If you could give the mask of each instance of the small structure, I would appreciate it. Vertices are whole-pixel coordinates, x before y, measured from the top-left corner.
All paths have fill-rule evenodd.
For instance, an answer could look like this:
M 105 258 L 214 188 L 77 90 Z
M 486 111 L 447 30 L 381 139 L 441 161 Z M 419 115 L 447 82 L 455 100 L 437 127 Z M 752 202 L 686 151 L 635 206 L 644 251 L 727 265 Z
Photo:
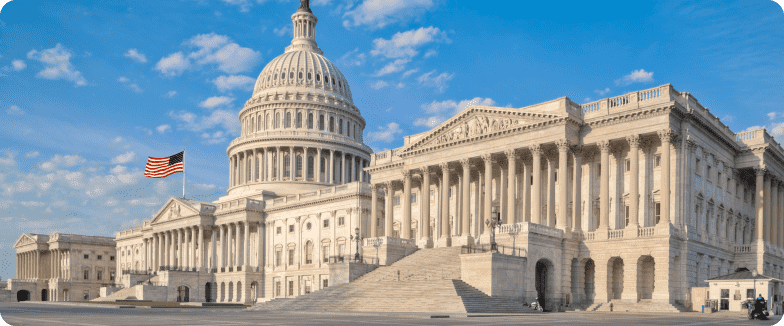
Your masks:
M 744 268 L 742 268 L 733 273 L 705 280 L 709 283 L 709 292 L 708 296 L 709 300 L 718 302 L 718 311 L 743 311 L 742 302 L 746 300 L 755 298 L 761 294 L 768 304 L 768 308 L 771 314 L 781 314 L 782 292 L 782 280 L 761 274 L 757 274 Z

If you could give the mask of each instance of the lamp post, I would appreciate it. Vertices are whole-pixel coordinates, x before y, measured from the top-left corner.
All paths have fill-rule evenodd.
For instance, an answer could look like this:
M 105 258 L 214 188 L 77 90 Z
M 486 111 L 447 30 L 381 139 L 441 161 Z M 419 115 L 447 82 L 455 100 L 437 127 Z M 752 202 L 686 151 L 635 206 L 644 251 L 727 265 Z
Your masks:
M 757 292 L 756 291 L 756 278 L 758 275 L 756 268 L 752 270 L 752 277 L 754 293 L 752 300 L 755 300 L 758 296 Z
M 502 224 L 500 216 L 501 216 L 500 211 L 497 207 L 492 207 L 491 218 L 485 221 L 486 225 L 491 228 L 490 241 L 491 248 L 490 248 L 493 253 L 498 251 L 497 247 L 497 243 L 495 241 L 495 227 Z
M 360 233 L 360 230 L 357 226 L 355 229 L 355 236 L 351 236 L 352 240 L 356 241 L 357 245 L 356 246 L 356 252 L 354 258 L 355 261 L 361 261 L 361 257 L 359 253 L 360 247 L 360 243 L 362 239 L 362 236 L 358 233 Z

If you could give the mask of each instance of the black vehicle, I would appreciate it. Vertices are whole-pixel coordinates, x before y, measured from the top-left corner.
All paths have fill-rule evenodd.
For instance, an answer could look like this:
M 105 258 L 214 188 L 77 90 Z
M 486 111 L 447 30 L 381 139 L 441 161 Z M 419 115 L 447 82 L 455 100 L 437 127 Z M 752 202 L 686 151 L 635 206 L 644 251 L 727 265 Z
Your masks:
M 750 300 L 744 303 L 744 305 L 748 306 L 748 318 L 751 320 L 755 319 L 766 320 L 769 313 L 767 310 L 767 304 L 765 300 L 760 295 L 756 300 L 752 301 Z

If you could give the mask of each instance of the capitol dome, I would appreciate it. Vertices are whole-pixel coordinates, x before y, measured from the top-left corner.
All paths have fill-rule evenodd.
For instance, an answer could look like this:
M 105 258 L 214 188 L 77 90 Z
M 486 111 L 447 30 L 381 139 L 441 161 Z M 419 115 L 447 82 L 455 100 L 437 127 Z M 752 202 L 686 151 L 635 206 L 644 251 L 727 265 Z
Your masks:
M 291 16 L 294 37 L 285 52 L 268 63 L 258 77 L 251 97 L 239 113 L 242 132 L 240 136 L 231 142 L 227 150 L 230 164 L 230 186 L 227 192 L 231 196 L 245 196 L 262 193 L 266 196 L 277 197 L 309 192 L 326 187 L 354 182 L 368 182 L 369 176 L 363 168 L 369 166 L 372 150 L 363 143 L 362 135 L 365 127 L 365 121 L 354 104 L 347 80 L 334 63 L 327 59 L 315 42 L 315 27 L 318 19 L 305 4 Z

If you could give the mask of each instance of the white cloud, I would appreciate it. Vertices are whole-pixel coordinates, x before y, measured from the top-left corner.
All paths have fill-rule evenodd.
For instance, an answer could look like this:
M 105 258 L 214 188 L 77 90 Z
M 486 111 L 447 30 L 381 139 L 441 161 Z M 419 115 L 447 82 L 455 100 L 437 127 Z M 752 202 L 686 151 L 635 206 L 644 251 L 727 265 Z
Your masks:
M 432 76 L 437 72 L 434 70 L 420 76 L 416 79 L 424 86 L 431 87 L 438 89 L 442 94 L 448 86 L 447 82 L 451 80 L 454 76 L 454 74 L 442 73 L 438 75 Z
M 119 136 L 115 138 L 115 140 L 114 138 L 112 142 L 116 144 L 122 142 L 123 140 L 123 138 Z
M 38 78 L 57 80 L 61 79 L 73 82 L 75 86 L 83 86 L 87 84 L 86 80 L 78 70 L 71 64 L 70 59 L 73 54 L 59 43 L 55 47 L 41 51 L 33 50 L 27 53 L 27 58 L 43 63 L 46 67 L 37 74 Z
M 371 84 L 371 88 L 375 89 L 377 90 L 385 87 L 389 85 L 388 83 L 382 80 L 380 80 Z
M 345 54 L 340 58 L 340 62 L 345 66 L 362 66 L 366 61 L 366 53 L 360 53 L 358 48 L 353 49 L 355 50 L 349 52 Z
M 112 197 L 110 197 L 110 199 L 109 197 L 105 203 L 105 205 L 110 207 L 115 206 L 120 202 L 116 199 Z
M 171 129 L 171 126 L 167 124 L 165 124 L 157 127 L 156 128 L 157 131 L 162 134 Z
M 123 83 L 125 83 L 129 81 L 129 79 L 127 77 L 121 76 L 118 78 L 118 82 Z
M 772 120 L 775 119 L 775 118 L 777 114 L 776 112 L 769 112 L 767 115 L 771 121 Z
M 12 61 L 12 66 L 14 71 L 20 71 L 26 68 L 28 66 L 21 60 L 16 60 Z
M 58 168 L 62 168 L 71 167 L 83 164 L 87 162 L 85 159 L 77 155 L 62 155 L 56 154 L 53 158 L 48 161 L 41 164 L 41 169 L 48 171 L 52 171 Z
M 274 34 L 275 34 L 280 37 L 287 36 L 293 36 L 293 28 L 289 25 L 285 25 L 282 27 L 273 29 Z
M 225 96 L 215 96 L 206 99 L 199 104 L 200 107 L 211 109 L 215 109 L 213 108 L 229 105 L 232 101 L 233 103 L 234 98 L 229 97 Z
M 377 131 L 372 132 L 368 132 L 368 139 L 372 141 L 379 141 L 388 143 L 393 141 L 396 134 L 400 134 L 403 132 L 397 123 L 392 122 L 384 126 L 379 126 Z
M 113 174 L 121 174 L 126 172 L 128 168 L 122 165 L 118 165 L 111 169 L 110 168 L 110 172 Z
M 213 80 L 214 85 L 222 92 L 230 91 L 235 89 L 239 89 L 248 91 L 252 90 L 255 83 L 255 79 L 247 76 L 239 75 L 234 75 L 228 76 L 222 75 Z
M 166 57 L 164 57 L 156 64 L 155 69 L 160 71 L 163 75 L 171 77 L 172 76 L 177 76 L 181 75 L 184 71 L 190 68 L 191 64 L 190 60 L 181 52 L 173 53 Z
M 171 98 L 177 95 L 177 92 L 175 91 L 169 91 L 168 93 L 167 91 L 166 97 Z
M 422 27 L 418 29 L 395 33 L 389 40 L 381 38 L 374 39 L 374 49 L 369 52 L 374 56 L 382 55 L 387 58 L 410 58 L 416 56 L 419 52 L 417 48 L 432 42 L 447 43 L 451 42 L 446 33 L 435 27 Z
M 428 58 L 432 57 L 437 56 L 438 52 L 436 50 L 432 49 L 430 49 L 424 54 L 424 58 Z
M 5 150 L 2 152 L 5 152 L 6 156 L 5 158 L 0 157 L 0 165 L 8 166 L 12 166 L 16 165 L 16 160 L 15 162 L 14 158 L 16 155 L 16 153 L 12 152 L 9 150 Z
M 234 111 L 224 110 L 216 110 L 211 112 L 210 116 L 198 116 L 192 113 L 185 111 L 181 111 L 176 113 L 172 111 L 169 115 L 180 122 L 179 127 L 187 130 L 199 132 L 218 126 L 221 126 L 230 132 L 238 135 L 241 126 Z
M 137 93 L 141 93 L 143 90 L 135 83 L 131 83 L 129 84 L 127 83 L 131 81 L 127 78 L 128 77 L 122 76 L 118 78 L 118 82 L 126 84 L 128 88 Z
M 412 69 L 407 71 L 402 74 L 402 78 L 408 77 L 410 75 L 415 73 L 419 71 L 418 67 L 417 69 Z
M 420 15 L 425 11 L 434 7 L 434 0 L 366 0 L 354 8 L 349 6 L 343 16 L 346 20 L 342 23 L 346 28 L 364 25 L 373 28 L 380 28 L 400 21 L 404 21 Z
M 46 204 L 42 202 L 32 201 L 22 201 L 24 202 L 20 202 L 20 204 L 28 208 L 41 207 L 45 205 Z
M 595 90 L 594 92 L 601 96 L 602 96 L 610 92 L 610 89 L 608 88 L 603 89 L 605 90 Z
M 113 164 L 124 164 L 129 162 L 135 159 L 135 152 L 131 151 L 124 154 L 119 155 L 113 158 L 112 161 Z
M 771 126 L 770 133 L 773 136 L 779 136 L 784 135 L 784 122 L 780 122 L 782 123 L 775 123 Z
M 24 111 L 22 109 L 15 105 L 11 105 L 6 111 L 7 114 L 12 115 L 19 115 L 24 114 Z
M 381 76 L 401 71 L 405 68 L 405 65 L 411 60 L 404 58 L 402 59 L 397 59 L 389 63 L 385 66 L 375 72 L 374 76 Z
M 252 4 L 247 0 L 220 0 L 223 2 L 230 5 L 234 5 L 239 7 L 241 12 L 247 12 L 249 11 Z
M 765 127 L 761 126 L 755 125 L 756 126 L 751 126 L 740 132 L 744 132 L 756 130 L 764 128 Z
M 731 115 L 726 115 L 720 119 L 723 123 L 730 123 L 734 121 L 735 117 Z
M 203 133 L 201 138 L 205 139 L 206 144 L 216 144 L 223 143 L 227 141 L 227 137 L 228 135 L 222 131 L 217 131 L 212 134 L 208 133 Z
M 194 187 L 201 190 L 211 190 L 216 188 L 216 186 L 212 184 L 193 184 Z
M 633 71 L 629 74 L 620 79 L 615 81 L 616 85 L 622 86 L 626 86 L 633 83 L 644 82 L 653 82 L 653 72 L 647 72 L 643 69 Z
M 212 33 L 196 35 L 185 43 L 199 49 L 188 54 L 188 58 L 194 59 L 198 65 L 214 64 L 218 64 L 218 69 L 226 73 L 234 74 L 241 72 L 248 71 L 257 65 L 261 59 L 261 54 L 249 48 L 245 48 L 240 46 L 236 43 L 231 42 L 231 39 L 226 36 Z
M 398 83 L 396 86 L 397 89 L 401 89 L 406 86 L 405 85 L 405 84 L 401 82 L 402 83 Z
M 35 158 L 40 155 L 38 151 L 31 151 L 33 152 L 28 152 L 24 155 L 28 158 Z
M 137 49 L 133 48 L 127 51 L 124 55 L 126 57 L 130 58 L 135 61 L 141 63 L 146 63 L 147 59 L 145 55 L 139 52 L 138 51 Z
M 160 204 L 159 200 L 160 200 L 158 196 L 151 196 L 153 197 L 142 198 L 129 200 L 128 203 L 131 205 L 139 205 L 148 207 L 152 207 L 159 206 Z

